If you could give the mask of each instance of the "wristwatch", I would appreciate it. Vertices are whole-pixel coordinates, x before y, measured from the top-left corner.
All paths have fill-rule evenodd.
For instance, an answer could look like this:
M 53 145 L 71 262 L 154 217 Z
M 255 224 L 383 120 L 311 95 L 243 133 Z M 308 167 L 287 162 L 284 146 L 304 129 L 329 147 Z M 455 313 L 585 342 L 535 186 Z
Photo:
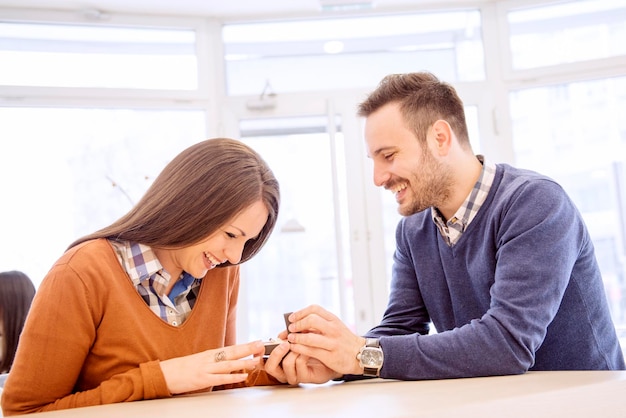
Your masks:
M 363 376 L 379 377 L 380 370 L 383 364 L 384 357 L 383 352 L 378 339 L 374 338 L 366 338 L 366 343 L 360 350 L 356 357 L 359 361 L 359 365 L 364 368 Z

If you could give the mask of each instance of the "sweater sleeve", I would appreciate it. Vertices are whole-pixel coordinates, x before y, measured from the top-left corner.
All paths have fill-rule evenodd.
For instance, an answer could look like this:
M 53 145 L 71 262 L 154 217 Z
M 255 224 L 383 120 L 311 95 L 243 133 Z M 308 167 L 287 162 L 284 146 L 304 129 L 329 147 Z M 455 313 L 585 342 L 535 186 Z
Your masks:
M 547 180 L 540 180 L 518 185 L 498 209 L 490 208 L 489 219 L 490 230 L 475 228 L 470 232 L 482 248 L 471 260 L 465 260 L 466 266 L 473 264 L 494 267 L 492 283 L 483 289 L 472 289 L 488 301 L 486 310 L 472 319 L 432 335 L 419 335 L 420 323 L 426 320 L 422 298 L 425 289 L 420 287 L 430 286 L 435 276 L 443 276 L 439 300 L 430 300 L 428 304 L 445 306 L 446 314 L 452 319 L 464 312 L 474 296 L 470 295 L 452 300 L 445 286 L 456 286 L 455 282 L 470 280 L 472 275 L 459 269 L 457 277 L 452 277 L 445 265 L 434 269 L 433 276 L 417 279 L 413 263 L 437 264 L 432 258 L 437 253 L 419 250 L 429 243 L 415 243 L 415 231 L 405 230 L 399 234 L 390 302 L 381 326 L 372 330 L 368 335 L 379 336 L 385 356 L 385 362 L 381 371 L 381 377 L 403 379 L 435 379 L 525 373 L 534 363 L 535 353 L 545 338 L 548 327 L 556 315 L 569 282 L 573 267 L 583 246 L 588 246 L 588 234 L 576 209 L 559 185 Z
M 152 361 L 104 379 L 99 386 L 77 392 L 77 384 L 83 365 L 96 337 L 98 324 L 103 314 L 95 306 L 97 302 L 79 276 L 68 264 L 58 263 L 44 280 L 38 290 L 22 334 L 16 359 L 2 395 L 2 405 L 4 416 L 112 403 L 170 396 L 158 362 Z

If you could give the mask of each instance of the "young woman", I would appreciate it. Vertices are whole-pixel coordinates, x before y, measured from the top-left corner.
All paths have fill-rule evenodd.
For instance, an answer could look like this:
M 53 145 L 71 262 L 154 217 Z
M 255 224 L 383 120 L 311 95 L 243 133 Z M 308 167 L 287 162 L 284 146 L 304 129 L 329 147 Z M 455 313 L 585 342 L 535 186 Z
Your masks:
M 47 274 L 38 291 L 26 323 L 14 365 L 2 395 L 3 413 L 8 415 L 164 397 L 182 393 L 218 388 L 278 383 L 259 364 L 264 348 L 260 341 L 236 345 L 236 312 L 239 283 L 239 265 L 254 256 L 264 245 L 275 225 L 279 208 L 279 185 L 270 169 L 257 153 L 239 141 L 218 137 L 187 148 L 168 164 L 136 206 L 113 224 L 74 242 Z

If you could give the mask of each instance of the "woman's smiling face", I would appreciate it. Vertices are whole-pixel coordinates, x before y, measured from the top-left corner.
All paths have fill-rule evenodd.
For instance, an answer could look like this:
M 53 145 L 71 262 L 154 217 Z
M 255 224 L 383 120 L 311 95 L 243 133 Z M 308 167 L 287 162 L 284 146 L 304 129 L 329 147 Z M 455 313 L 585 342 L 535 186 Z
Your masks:
M 222 226 L 213 234 L 203 241 L 190 246 L 178 249 L 160 249 L 154 250 L 161 263 L 171 276 L 177 278 L 184 271 L 196 278 L 203 278 L 209 270 L 227 261 L 236 265 L 241 259 L 245 243 L 249 240 L 255 238 L 259 235 L 267 221 L 269 213 L 263 201 L 259 200 L 251 205 Z

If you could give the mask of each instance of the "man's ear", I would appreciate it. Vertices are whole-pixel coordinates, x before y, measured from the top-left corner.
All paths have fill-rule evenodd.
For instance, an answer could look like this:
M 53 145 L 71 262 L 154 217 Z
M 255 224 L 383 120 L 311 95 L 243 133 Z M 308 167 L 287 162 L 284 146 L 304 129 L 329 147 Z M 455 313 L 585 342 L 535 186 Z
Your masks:
M 447 121 L 441 119 L 434 122 L 432 126 L 432 134 L 435 141 L 436 150 L 438 154 L 442 156 L 447 155 L 449 151 L 452 146 L 453 134 L 451 127 Z

